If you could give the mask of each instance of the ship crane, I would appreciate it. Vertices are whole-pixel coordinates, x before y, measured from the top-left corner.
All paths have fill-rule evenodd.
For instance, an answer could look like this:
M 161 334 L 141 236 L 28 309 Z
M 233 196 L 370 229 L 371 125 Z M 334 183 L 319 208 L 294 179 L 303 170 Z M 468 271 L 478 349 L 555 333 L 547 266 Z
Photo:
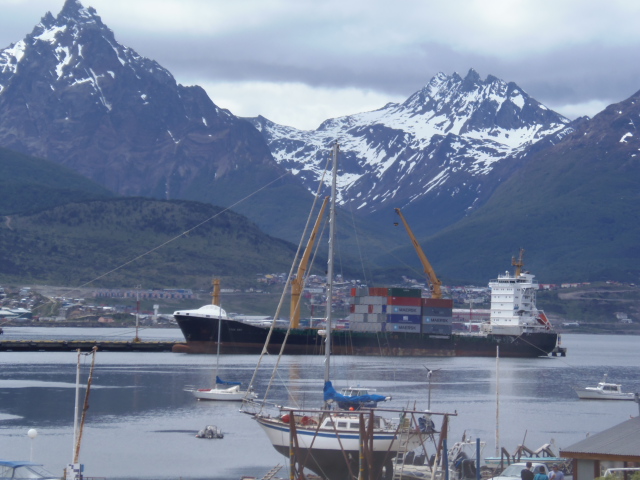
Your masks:
M 521 248 L 519 254 L 519 258 L 517 261 L 515 257 L 512 257 L 512 266 L 516 266 L 515 273 L 515 277 L 517 278 L 521 275 L 522 268 L 524 265 L 523 259 L 524 253 L 525 252 L 524 248 Z
M 414 247 L 418 255 L 423 266 L 424 271 L 428 278 L 432 293 L 432 298 L 438 299 L 442 298 L 441 287 L 441 281 L 438 279 L 434 270 L 423 251 L 406 220 L 401 212 L 399 208 L 394 208 L 395 211 L 402 221 Z
M 300 299 L 304 286 L 305 274 L 309 260 L 317 234 L 329 197 L 325 197 L 314 226 L 311 233 L 297 271 L 296 278 L 291 281 L 291 296 L 290 319 L 291 328 L 298 328 L 300 319 Z

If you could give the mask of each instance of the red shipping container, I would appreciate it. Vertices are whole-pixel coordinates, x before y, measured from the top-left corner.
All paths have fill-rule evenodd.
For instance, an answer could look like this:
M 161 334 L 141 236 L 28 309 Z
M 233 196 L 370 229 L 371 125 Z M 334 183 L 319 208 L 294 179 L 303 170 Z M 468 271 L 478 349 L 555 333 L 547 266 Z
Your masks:
M 371 287 L 369 290 L 369 295 L 374 296 L 384 296 L 384 297 L 388 296 L 388 290 L 387 288 L 375 287 Z
M 415 306 L 421 306 L 422 298 L 412 297 L 387 297 L 387 305 L 394 305 Z
M 443 299 L 427 298 L 423 298 L 422 301 L 422 306 L 426 307 L 449 308 L 453 308 L 453 299 Z

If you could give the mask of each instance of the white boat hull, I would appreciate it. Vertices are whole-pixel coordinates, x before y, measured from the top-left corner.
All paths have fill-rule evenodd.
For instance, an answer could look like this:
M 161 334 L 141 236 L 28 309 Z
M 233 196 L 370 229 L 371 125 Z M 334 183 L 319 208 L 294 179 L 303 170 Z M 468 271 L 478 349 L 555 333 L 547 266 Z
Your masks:
M 192 394 L 199 400 L 218 401 L 241 401 L 246 398 L 252 399 L 256 398 L 256 394 L 240 390 L 238 385 L 233 387 L 224 389 L 215 388 L 211 389 L 203 389 L 191 390 Z
M 305 467 L 326 478 L 331 480 L 344 477 L 349 468 L 357 475 L 360 440 L 359 432 L 353 429 L 345 430 L 329 428 L 322 428 L 318 429 L 316 425 L 296 426 L 296 438 L 293 445 L 297 443 L 299 455 L 297 462 L 304 463 Z M 393 474 L 392 459 L 398 451 L 405 452 L 417 448 L 426 437 L 414 431 L 398 433 L 394 430 L 373 430 L 373 454 L 374 468 L 381 473 L 375 476 L 384 479 L 391 478 Z M 290 425 L 277 418 L 256 416 L 256 420 L 265 432 L 275 449 L 284 456 L 290 456 Z
M 298 446 L 305 449 L 311 448 L 321 450 L 350 451 L 358 452 L 360 440 L 359 432 L 352 430 L 317 429 L 313 427 L 296 427 Z M 389 452 L 406 451 L 411 450 L 420 445 L 420 435 L 413 433 L 401 433 L 397 434 L 393 431 L 374 431 L 373 451 Z M 290 443 L 289 425 L 284 423 L 278 419 L 257 417 L 257 421 L 266 433 L 274 447 L 284 447 L 288 450 Z
M 601 400 L 634 400 L 634 393 L 624 393 L 604 392 L 599 390 L 586 388 L 576 388 L 575 390 L 580 399 Z

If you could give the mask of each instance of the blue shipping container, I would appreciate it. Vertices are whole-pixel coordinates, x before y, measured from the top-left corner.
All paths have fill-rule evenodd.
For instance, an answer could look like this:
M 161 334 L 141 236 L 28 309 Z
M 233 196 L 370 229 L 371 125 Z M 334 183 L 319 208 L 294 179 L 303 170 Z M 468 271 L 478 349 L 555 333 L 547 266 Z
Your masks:
M 407 324 L 420 324 L 422 319 L 421 315 L 413 315 L 391 314 L 387 314 L 387 323 L 402 324 L 402 323 Z

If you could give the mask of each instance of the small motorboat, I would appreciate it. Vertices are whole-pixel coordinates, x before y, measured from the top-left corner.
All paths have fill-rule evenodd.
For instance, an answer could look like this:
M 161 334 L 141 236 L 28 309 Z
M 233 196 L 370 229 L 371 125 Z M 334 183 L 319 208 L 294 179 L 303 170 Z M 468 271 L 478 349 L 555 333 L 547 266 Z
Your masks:
M 196 434 L 196 438 L 219 439 L 223 438 L 224 435 L 219 428 L 213 425 L 208 425 L 203 429 Z
M 41 464 L 28 461 L 14 461 L 0 460 L 0 480 L 21 478 L 22 479 L 49 480 L 59 480 L 60 476 L 57 476 L 45 470 Z
M 621 385 L 607 382 L 607 374 L 605 374 L 602 382 L 599 382 L 596 387 L 583 387 L 585 388 L 575 387 L 574 389 L 579 397 L 581 399 L 604 400 L 634 400 L 635 394 L 633 393 L 626 393 L 622 392 Z

